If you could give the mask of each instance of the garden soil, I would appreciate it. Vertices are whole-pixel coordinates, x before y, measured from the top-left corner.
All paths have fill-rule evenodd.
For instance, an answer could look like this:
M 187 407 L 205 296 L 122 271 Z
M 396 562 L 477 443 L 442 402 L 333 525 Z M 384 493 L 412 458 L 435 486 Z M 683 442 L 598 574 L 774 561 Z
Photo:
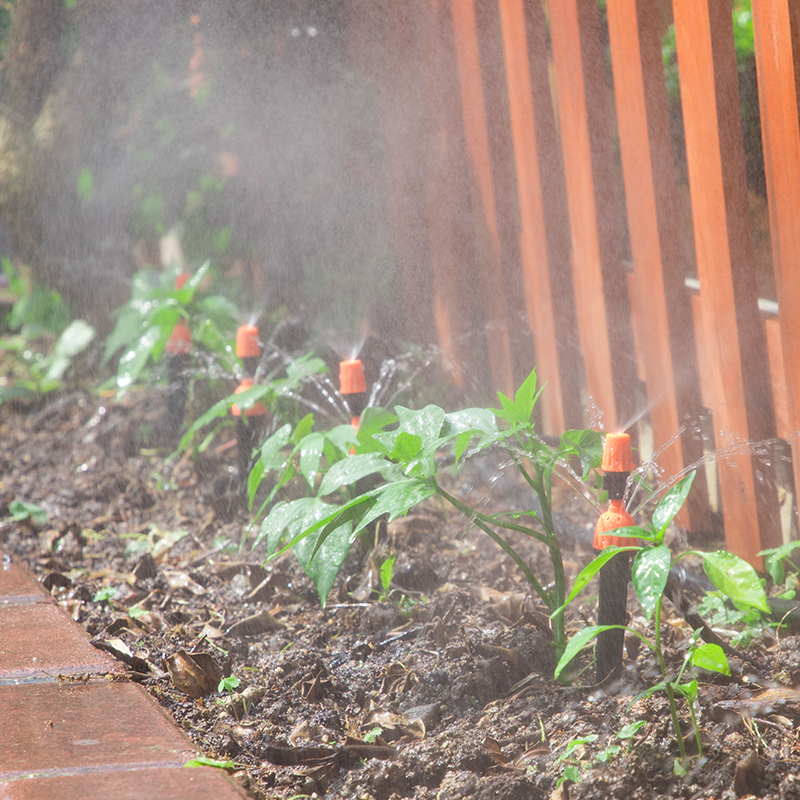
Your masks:
M 564 798 L 800 798 L 800 639 L 790 631 L 758 638 L 730 655 L 732 677 L 700 673 L 698 714 L 704 756 L 692 758 L 685 775 L 675 775 L 676 746 L 665 696 L 635 697 L 659 678 L 650 650 L 629 638 L 619 687 L 595 686 L 588 653 L 573 672 L 571 686 L 554 682 L 551 639 L 544 608 L 534 600 L 516 566 L 492 541 L 457 514 L 432 501 L 374 532 L 371 551 L 355 544 L 325 608 L 290 552 L 264 565 L 265 553 L 250 548 L 249 517 L 231 470 L 237 456 L 223 432 L 203 456 L 174 455 L 166 437 L 157 436 L 164 398 L 147 391 L 116 402 L 85 393 L 67 394 L 34 409 L 1 409 L 0 441 L 0 547 L 24 561 L 66 612 L 85 628 L 95 645 L 125 663 L 130 681 L 140 682 L 209 757 L 222 763 L 254 798 L 318 797 L 366 800 L 422 800 Z M 446 477 L 450 491 L 487 512 L 524 508 L 529 497 L 511 469 L 484 459 Z M 570 580 L 589 559 L 596 510 L 573 494 L 556 497 L 565 563 Z M 667 602 L 663 627 L 671 666 L 679 668 L 693 629 Z M 596 619 L 596 589 L 591 584 L 569 611 L 568 630 L 573 633 Z M 543 583 L 551 573 L 546 549 L 522 538 L 513 540 Z M 9 505 L 18 499 L 44 509 L 47 521 L 9 519 Z M 630 593 L 628 606 L 631 625 L 652 633 Z M 696 749 L 687 707 L 680 705 L 688 750 Z M 395 555 L 389 587 L 381 584 L 380 567 Z

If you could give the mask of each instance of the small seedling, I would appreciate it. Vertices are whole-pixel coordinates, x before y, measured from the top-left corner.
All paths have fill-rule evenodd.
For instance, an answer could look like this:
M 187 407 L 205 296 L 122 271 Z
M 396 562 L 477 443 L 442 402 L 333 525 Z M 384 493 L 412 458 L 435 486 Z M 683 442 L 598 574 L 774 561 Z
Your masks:
M 7 518 L 13 521 L 22 522 L 31 520 L 40 525 L 44 525 L 47 521 L 48 515 L 46 511 L 37 505 L 16 499 L 10 503 L 8 508 L 9 514 Z
M 111 606 L 111 602 L 115 596 L 116 590 L 112 586 L 107 586 L 97 591 L 93 597 L 93 602 L 98 603 L 105 603 Z
M 231 693 L 240 686 L 240 679 L 234 675 L 229 676 L 221 679 L 218 685 L 218 693 L 224 693 L 226 692 Z

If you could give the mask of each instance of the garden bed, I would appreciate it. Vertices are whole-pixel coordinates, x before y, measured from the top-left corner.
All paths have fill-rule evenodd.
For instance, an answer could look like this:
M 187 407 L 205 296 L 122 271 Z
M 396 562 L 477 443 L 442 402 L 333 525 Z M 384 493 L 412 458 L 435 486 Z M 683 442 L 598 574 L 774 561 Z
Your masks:
M 237 548 L 250 520 L 229 479 L 234 447 L 196 461 L 155 447 L 142 436 L 157 427 L 164 401 L 158 392 L 134 392 L 118 403 L 85 393 L 67 394 L 37 409 L 3 410 L 0 438 L 0 546 L 24 560 L 67 612 L 84 626 L 97 645 L 126 663 L 131 679 L 142 683 L 207 755 L 234 771 L 254 797 L 287 798 L 302 796 L 389 799 L 523 798 L 800 797 L 798 728 L 800 708 L 800 637 L 757 638 L 730 657 L 732 677 L 701 672 L 699 721 L 705 757 L 692 761 L 685 776 L 672 773 L 677 751 L 665 696 L 659 694 L 631 703 L 636 694 L 659 679 L 654 659 L 631 641 L 618 694 L 593 685 L 593 669 L 575 675 L 571 687 L 554 682 L 547 616 L 512 561 L 479 530 L 468 530 L 467 520 L 432 500 L 376 533 L 377 545 L 369 554 L 354 546 L 324 610 L 309 579 L 289 553 L 263 566 L 264 554 Z M 525 507 L 527 489 L 488 458 L 446 478 L 450 492 L 487 511 Z M 569 582 L 590 559 L 595 512 L 579 499 L 567 494 L 555 500 Z M 679 666 L 692 629 L 667 603 L 664 624 L 669 660 Z M 596 592 L 590 587 L 569 607 L 569 632 L 595 621 Z M 551 563 L 546 548 L 521 536 L 513 542 L 545 583 Z M 8 510 L 14 499 L 38 506 L 47 518 L 11 521 Z M 381 584 L 380 568 L 390 554 L 396 554 L 389 585 Z M 631 625 L 648 627 L 630 592 Z M 687 709 L 679 705 L 690 749 L 694 741 Z

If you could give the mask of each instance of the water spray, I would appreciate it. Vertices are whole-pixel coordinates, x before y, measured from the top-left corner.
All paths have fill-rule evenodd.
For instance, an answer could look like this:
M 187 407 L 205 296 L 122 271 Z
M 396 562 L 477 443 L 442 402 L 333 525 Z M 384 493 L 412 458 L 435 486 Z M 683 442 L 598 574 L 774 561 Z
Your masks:
M 609 507 L 598 519 L 595 530 L 594 547 L 596 551 L 601 551 L 610 546 L 625 546 L 638 543 L 635 538 L 613 535 L 617 529 L 636 525 L 625 507 L 624 500 L 628 479 L 634 468 L 631 451 L 630 435 L 623 433 L 608 433 L 605 440 L 602 468 L 604 473 L 603 487 L 608 493 Z M 623 552 L 614 556 L 600 569 L 599 584 L 598 625 L 626 625 L 627 587 L 630 580 L 630 566 L 628 552 Z M 596 679 L 599 684 L 609 678 L 615 681 L 621 677 L 624 630 L 618 628 L 601 632 L 597 638 L 596 653 Z
M 185 320 L 182 316 L 176 324 L 164 348 L 169 356 L 167 365 L 168 391 L 167 409 L 165 416 L 165 425 L 170 435 L 177 435 L 183 424 L 188 397 L 188 383 L 187 378 L 192 348 L 192 334 Z M 190 273 L 182 272 L 175 277 L 175 289 L 180 290 L 191 276 Z
M 267 408 L 259 402 L 242 411 L 235 403 L 230 410 L 236 419 L 237 429 L 237 445 L 239 477 L 242 484 L 246 485 L 254 449 L 264 440 L 268 423 Z M 254 325 L 243 325 L 238 328 L 236 340 L 236 355 L 242 360 L 243 378 L 234 393 L 239 394 L 251 388 L 254 384 L 254 378 L 261 356 L 262 351 L 258 336 L 258 328 Z

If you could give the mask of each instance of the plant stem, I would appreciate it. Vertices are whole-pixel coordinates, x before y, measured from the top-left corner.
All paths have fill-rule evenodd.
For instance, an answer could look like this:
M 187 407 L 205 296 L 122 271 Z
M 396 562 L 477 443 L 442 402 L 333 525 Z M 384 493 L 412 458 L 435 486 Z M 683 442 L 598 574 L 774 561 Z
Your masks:
M 676 707 L 674 690 L 671 681 L 669 680 L 667 668 L 663 653 L 661 635 L 661 623 L 662 597 L 659 597 L 656 603 L 654 620 L 655 630 L 655 648 L 660 668 L 664 682 L 669 704 L 673 727 L 677 740 L 680 758 L 683 759 L 686 755 L 682 733 Z

